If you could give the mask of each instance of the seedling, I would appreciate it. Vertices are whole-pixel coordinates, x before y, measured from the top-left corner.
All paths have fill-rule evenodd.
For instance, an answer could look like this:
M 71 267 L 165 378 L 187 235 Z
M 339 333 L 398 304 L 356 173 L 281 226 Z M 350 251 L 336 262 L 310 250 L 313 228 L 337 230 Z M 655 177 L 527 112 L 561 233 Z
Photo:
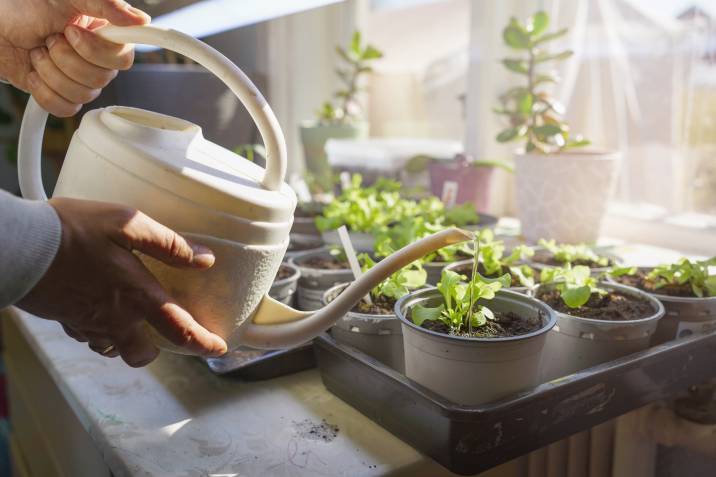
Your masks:
M 508 256 L 504 257 L 505 247 L 503 241 L 490 240 L 481 245 L 481 263 L 487 275 L 491 277 L 502 273 L 503 270 L 508 269 L 510 274 L 516 277 L 521 285 L 527 287 L 531 288 L 535 286 L 534 270 L 529 266 L 524 264 L 520 265 L 519 262 L 531 257 L 534 255 L 534 250 L 530 247 L 523 245 L 516 246 Z
M 371 290 L 370 295 L 375 301 L 379 301 L 380 297 L 384 297 L 392 301 L 396 301 L 414 290 L 425 286 L 427 276 L 426 272 L 417 261 L 407 267 L 402 268 Z M 364 272 L 372 268 L 375 264 L 374 260 L 367 254 L 361 254 L 359 257 Z
M 493 109 L 496 113 L 506 118 L 508 127 L 499 133 L 496 138 L 501 143 L 520 140 L 525 142 L 525 151 L 547 154 L 587 145 L 590 143 L 579 135 L 571 137 L 569 126 L 562 118 L 564 114 L 564 107 L 545 91 L 540 89 L 543 85 L 556 84 L 559 79 L 553 74 L 538 70 L 545 63 L 564 60 L 572 56 L 573 52 L 569 49 L 553 54 L 545 48 L 547 43 L 568 34 L 567 28 L 548 33 L 549 17 L 545 11 L 539 11 L 524 23 L 513 17 L 503 32 L 503 38 L 507 46 L 524 54 L 519 57 L 504 58 L 501 63 L 510 71 L 524 77 L 525 84 L 510 89 L 500 96 L 501 107 Z
M 563 302 L 570 308 L 574 309 L 579 308 L 587 303 L 592 295 L 596 294 L 602 296 L 607 295 L 607 291 L 598 287 L 597 279 L 592 276 L 589 267 L 581 265 L 575 266 L 568 265 L 565 267 L 550 267 L 541 271 L 540 278 L 542 285 L 552 287 L 558 291 Z
M 584 244 L 573 245 L 567 244 L 558 244 L 553 240 L 548 240 L 540 239 L 538 244 L 549 251 L 557 262 L 568 264 L 572 264 L 582 262 L 592 263 L 601 266 L 609 266 L 609 259 L 598 255 L 592 248 Z
M 445 229 L 443 224 L 428 222 L 424 217 L 416 216 L 408 216 L 394 224 L 377 232 L 375 236 L 375 251 L 377 256 L 387 256 L 404 247 L 418 240 Z M 468 244 L 458 244 L 439 249 L 435 252 L 423 257 L 422 263 L 435 262 L 453 262 L 461 256 L 471 256 L 473 251 Z
M 355 31 L 348 48 L 337 47 L 336 50 L 341 59 L 343 64 L 336 68 L 335 72 L 343 84 L 343 88 L 334 93 L 334 98 L 325 102 L 317 113 L 319 122 L 323 124 L 346 124 L 354 122 L 361 118 L 363 111 L 357 97 L 362 90 L 360 83 L 362 77 L 372 71 L 372 63 L 383 56 L 382 52 L 370 44 L 363 45 L 361 32 Z
M 673 264 L 668 264 L 660 265 L 652 269 L 647 275 L 646 280 L 653 283 L 655 290 L 670 285 L 680 285 L 689 284 L 695 296 L 700 297 L 707 297 L 716 296 L 716 275 L 711 274 L 709 268 L 716 266 L 716 256 L 707 260 L 697 261 L 693 261 L 686 258 L 682 258 Z

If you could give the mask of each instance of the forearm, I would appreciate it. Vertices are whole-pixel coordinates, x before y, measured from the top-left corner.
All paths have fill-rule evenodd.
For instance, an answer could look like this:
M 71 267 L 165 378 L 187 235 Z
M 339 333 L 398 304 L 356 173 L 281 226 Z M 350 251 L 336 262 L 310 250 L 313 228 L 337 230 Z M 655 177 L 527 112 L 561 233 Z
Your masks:
M 29 201 L 15 197 L 5 191 L 0 191 L 0 308 L 13 304 L 22 298 L 34 287 L 50 266 L 58 250 L 61 236 L 61 223 L 54 209 L 46 202 Z

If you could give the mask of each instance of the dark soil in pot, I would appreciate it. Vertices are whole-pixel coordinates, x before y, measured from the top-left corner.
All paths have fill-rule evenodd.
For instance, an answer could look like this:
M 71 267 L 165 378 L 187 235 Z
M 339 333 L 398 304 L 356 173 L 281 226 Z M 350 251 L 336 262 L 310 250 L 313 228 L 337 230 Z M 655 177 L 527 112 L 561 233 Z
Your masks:
M 584 306 L 577 308 L 570 308 L 562 300 L 558 291 L 554 290 L 539 290 L 537 298 L 545 302 L 556 311 L 569 315 L 584 318 L 601 320 L 620 321 L 638 320 L 654 315 L 654 308 L 650 303 L 644 300 L 615 291 L 610 291 L 604 296 L 593 294 Z
M 650 281 L 646 279 L 650 269 L 638 269 L 636 274 L 632 275 L 625 275 L 617 277 L 612 277 L 613 280 L 624 285 L 630 286 L 641 290 L 650 293 L 669 296 L 679 297 L 698 298 L 693 292 L 692 288 L 688 282 L 681 285 L 675 284 L 671 284 L 658 288 Z
M 501 312 L 494 312 L 495 320 L 490 320 L 484 325 L 475 330 L 471 333 L 467 332 L 463 332 L 459 334 L 452 333 L 447 325 L 443 323 L 435 321 L 425 321 L 422 325 L 423 328 L 449 336 L 454 336 L 478 338 L 495 338 L 517 336 L 527 334 L 540 329 L 543 325 L 542 320 L 536 316 L 528 318 L 524 318 L 512 312 L 503 313 Z
M 320 256 L 314 256 L 316 257 L 311 257 L 303 261 L 299 264 L 303 267 L 326 270 L 340 270 L 349 269 L 350 267 L 347 261 L 338 259 L 333 257 L 329 258 Z
M 282 265 L 279 269 L 279 270 L 275 278 L 275 281 L 282 280 L 291 277 L 294 273 L 294 271 L 290 268 Z
M 561 262 L 556 259 L 552 253 L 547 250 L 536 250 L 534 255 L 531 259 L 531 261 L 540 264 L 559 267 L 564 266 L 567 262 Z M 572 266 L 583 265 L 593 268 L 601 268 L 607 266 L 612 266 L 616 264 L 613 259 L 609 257 L 605 257 L 610 261 L 607 265 L 600 264 L 593 260 L 576 260 L 570 263 Z
M 353 312 L 365 314 L 378 315 L 394 315 L 395 311 L 394 310 L 396 300 L 383 296 L 376 297 L 371 294 L 372 305 L 369 305 L 365 300 L 361 300 L 352 310 Z
M 457 266 L 451 270 L 455 272 L 467 276 L 470 280 L 472 276 L 472 264 L 463 264 L 465 265 Z M 482 263 L 478 263 L 478 272 L 487 278 L 497 278 L 506 273 L 510 273 L 509 267 L 503 267 L 500 274 L 487 275 L 487 274 Z M 519 280 L 515 275 L 511 275 L 511 287 L 523 287 Z M 535 284 L 539 283 L 539 270 L 534 270 L 534 274 Z

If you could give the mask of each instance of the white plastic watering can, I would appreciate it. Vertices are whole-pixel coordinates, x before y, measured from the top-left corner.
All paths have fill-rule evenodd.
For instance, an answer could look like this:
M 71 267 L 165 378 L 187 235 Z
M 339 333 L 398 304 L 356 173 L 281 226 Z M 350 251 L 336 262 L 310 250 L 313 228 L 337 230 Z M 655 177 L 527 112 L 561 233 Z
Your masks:
M 447 230 L 417 242 L 380 262 L 327 307 L 312 313 L 299 312 L 266 296 L 287 248 L 296 202 L 295 194 L 284 181 L 287 164 L 285 140 L 277 120 L 267 102 L 245 74 L 222 54 L 200 41 L 179 32 L 151 26 L 125 27 L 107 26 L 98 31 L 101 36 L 116 43 L 140 43 L 168 49 L 189 57 L 219 77 L 242 102 L 257 125 L 267 150 L 265 170 L 230 151 L 204 139 L 200 127 L 184 120 L 139 109 L 114 106 L 87 112 L 72 139 L 53 196 L 120 203 L 140 210 L 195 242 L 208 246 L 216 255 L 215 266 L 204 271 L 174 269 L 146 256 L 140 258 L 172 296 L 206 328 L 226 340 L 230 350 L 242 345 L 270 349 L 295 346 L 311 339 L 331 326 L 376 285 L 402 267 L 441 247 L 471 239 L 471 234 L 457 229 Z M 46 201 L 40 172 L 42 139 L 47 113 L 31 98 L 26 109 L 20 133 L 18 168 L 22 193 L 27 198 Z M 177 352 L 186 352 L 169 343 L 150 328 L 158 346 Z

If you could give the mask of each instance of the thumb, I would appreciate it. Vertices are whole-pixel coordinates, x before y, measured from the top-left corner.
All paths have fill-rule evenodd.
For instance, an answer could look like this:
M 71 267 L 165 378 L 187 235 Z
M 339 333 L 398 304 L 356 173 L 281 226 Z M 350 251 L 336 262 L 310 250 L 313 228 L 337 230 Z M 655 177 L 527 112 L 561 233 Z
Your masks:
M 74 0 L 73 3 L 76 9 L 82 14 L 108 20 L 111 23 L 118 26 L 126 26 L 143 25 L 149 23 L 151 20 L 150 16 L 144 12 L 132 6 L 124 0 Z
M 137 212 L 121 230 L 115 241 L 122 247 L 138 251 L 170 265 L 179 267 L 208 268 L 214 264 L 215 258 L 211 250 L 203 245 L 191 243 L 174 231 L 150 218 L 141 212 Z

